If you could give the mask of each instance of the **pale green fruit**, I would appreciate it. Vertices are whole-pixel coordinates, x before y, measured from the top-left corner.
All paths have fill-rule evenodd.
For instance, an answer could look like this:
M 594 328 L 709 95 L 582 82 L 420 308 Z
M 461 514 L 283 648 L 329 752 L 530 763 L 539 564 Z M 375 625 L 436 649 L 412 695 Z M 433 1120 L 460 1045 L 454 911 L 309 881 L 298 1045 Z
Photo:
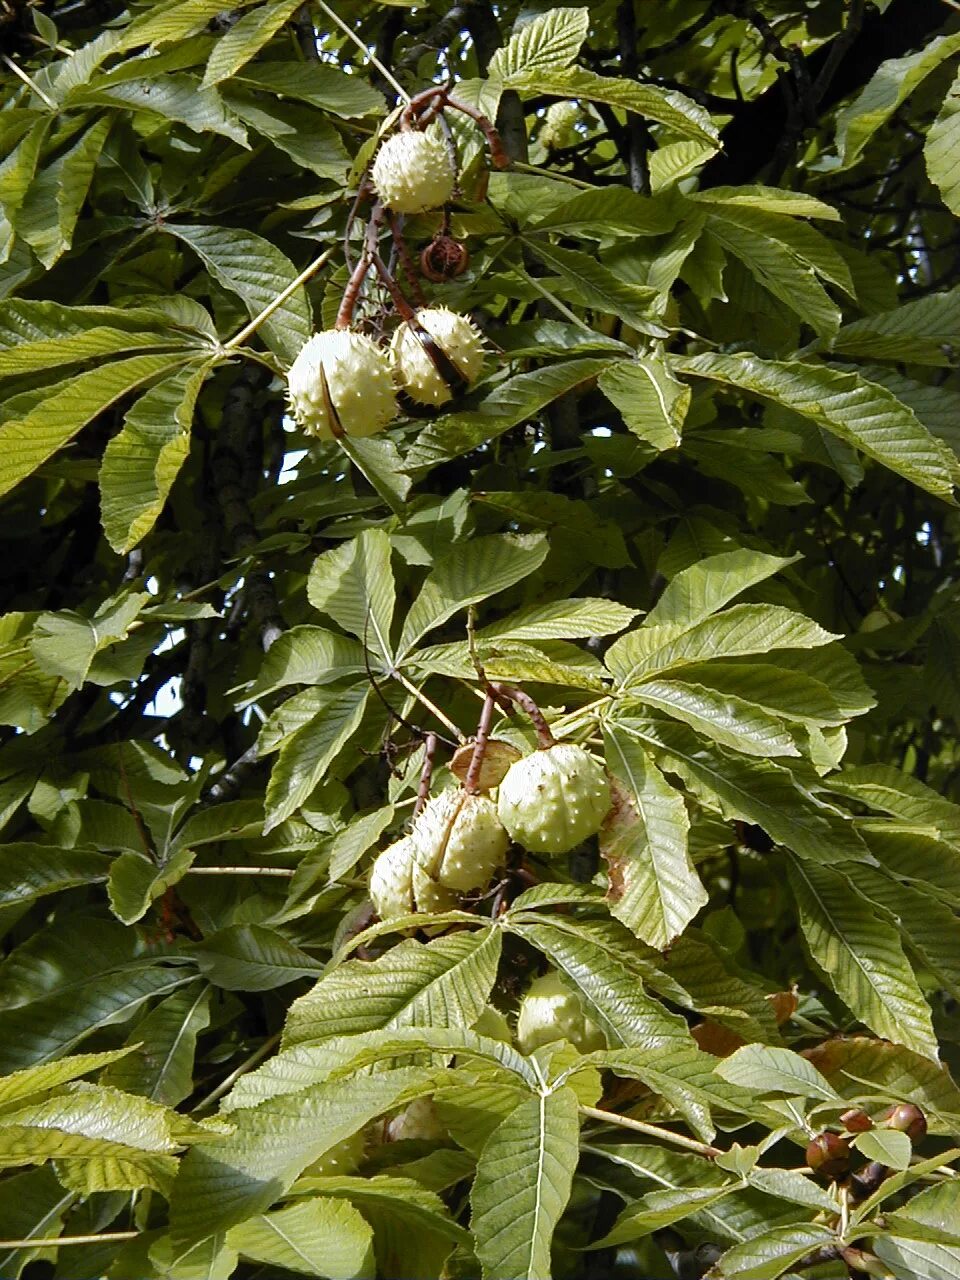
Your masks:
M 493 1006 L 488 1004 L 484 1008 L 472 1029 L 479 1035 L 509 1044 L 513 1041 L 512 1033 L 505 1015 Z
M 401 1112 L 387 1123 L 385 1136 L 387 1141 L 407 1141 L 416 1140 L 436 1142 L 447 1137 L 447 1130 L 440 1120 L 438 1112 L 432 1098 L 416 1098 Z
M 558 973 L 552 972 L 533 981 L 521 1003 L 517 1026 L 517 1042 L 521 1050 L 528 1055 L 541 1046 L 560 1040 L 568 1041 L 581 1052 L 586 1053 L 605 1048 L 605 1039 L 599 1027 L 585 1015 L 579 996 L 563 983 Z
M 291 415 L 307 432 L 324 440 L 344 436 L 368 437 L 379 433 L 397 416 L 398 408 L 389 352 L 365 336 L 342 328 L 315 333 L 304 345 L 288 371 L 288 392 Z
M 417 864 L 441 886 L 462 892 L 485 887 L 498 867 L 502 865 L 509 845 L 509 838 L 498 816 L 496 807 L 488 797 L 468 793 L 460 788 L 449 788 L 428 802 L 414 824 L 411 838 L 415 843 Z
M 377 914 L 382 920 L 386 921 L 410 914 L 415 910 L 412 877 L 415 860 L 415 848 L 411 839 L 409 835 L 399 840 L 378 854 L 372 866 L 369 884 L 370 897 Z
M 582 748 L 574 744 L 558 743 L 539 750 L 513 764 L 499 786 L 498 811 L 501 821 L 513 840 L 532 852 L 565 853 L 598 832 L 612 802 L 609 783 L 602 767 Z
M 453 392 L 410 323 L 402 323 L 393 335 L 391 349 L 398 382 L 405 392 L 416 402 L 435 406 L 445 404 L 453 398 Z M 484 364 L 483 336 L 470 319 L 445 307 L 420 308 L 415 314 L 416 323 L 430 335 L 468 385 L 475 380 Z
M 303 1172 L 308 1176 L 332 1176 L 356 1173 L 364 1156 L 366 1143 L 362 1132 L 357 1132 L 328 1149 L 322 1156 Z
M 577 140 L 575 126 L 581 117 L 581 109 L 577 103 L 570 101 L 559 101 L 551 104 L 546 111 L 538 136 L 543 146 L 551 150 L 568 146 Z
M 394 134 L 383 142 L 374 161 L 371 176 L 378 195 L 384 205 L 397 213 L 414 214 L 441 207 L 449 201 L 454 191 L 456 174 L 449 150 L 438 127 L 422 132 L 409 130 Z
M 455 891 L 439 883 L 414 860 L 412 867 L 412 885 L 417 912 L 436 914 L 456 908 L 460 903 Z

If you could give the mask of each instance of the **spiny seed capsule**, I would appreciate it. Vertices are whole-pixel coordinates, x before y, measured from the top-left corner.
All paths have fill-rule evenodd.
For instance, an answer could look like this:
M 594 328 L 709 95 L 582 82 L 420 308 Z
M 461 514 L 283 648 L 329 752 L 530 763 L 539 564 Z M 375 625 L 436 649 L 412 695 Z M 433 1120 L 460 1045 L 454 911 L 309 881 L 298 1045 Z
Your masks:
M 350 436 L 364 437 L 380 433 L 397 415 L 398 409 L 389 353 L 364 335 L 344 329 L 333 329 L 314 334 L 300 350 L 287 375 L 291 414 L 306 431 L 322 439 Z
M 571 743 L 557 743 L 548 748 L 536 751 L 512 765 L 500 785 L 498 800 L 498 816 L 513 840 L 532 852 L 565 853 L 598 832 L 611 806 L 610 787 L 603 769 L 583 748 Z
M 449 150 L 439 129 L 434 127 L 424 132 L 405 131 L 394 134 L 382 143 L 372 167 L 372 181 L 383 204 L 396 213 L 414 214 L 441 207 L 449 201 L 454 191 L 456 174 Z
M 517 1042 L 523 1052 L 528 1055 L 541 1046 L 559 1040 L 567 1040 L 583 1053 L 605 1048 L 606 1042 L 601 1029 L 585 1014 L 579 995 L 562 981 L 558 973 L 551 972 L 533 981 L 520 1005 L 517 1027 Z
M 372 866 L 369 884 L 370 897 L 377 915 L 385 921 L 409 914 L 415 909 L 412 881 L 412 873 L 415 857 L 415 849 L 409 836 L 402 838 L 378 854 Z
M 416 863 L 442 887 L 463 892 L 486 886 L 497 867 L 501 865 L 509 845 L 509 838 L 498 817 L 496 807 L 487 796 L 470 794 L 458 788 L 450 788 L 429 801 L 415 822 L 411 837 L 416 847 Z
M 411 399 L 419 403 L 438 406 L 449 402 L 455 393 L 464 389 L 478 377 L 483 364 L 484 356 L 482 335 L 470 319 L 445 307 L 419 308 L 413 322 L 404 322 L 395 332 L 391 346 L 398 382 Z

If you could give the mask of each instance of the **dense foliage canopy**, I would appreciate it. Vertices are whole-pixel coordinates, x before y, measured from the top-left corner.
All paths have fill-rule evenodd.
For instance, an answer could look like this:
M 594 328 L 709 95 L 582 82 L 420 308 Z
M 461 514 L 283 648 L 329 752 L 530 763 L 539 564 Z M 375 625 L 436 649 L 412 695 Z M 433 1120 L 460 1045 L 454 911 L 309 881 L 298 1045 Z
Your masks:
M 559 1280 L 882 1276 L 960 1279 L 960 924 L 960 602 L 954 486 L 960 478 L 960 6 L 949 0 L 615 0 L 579 7 L 472 0 L 131 0 L 0 3 L 0 580 L 0 933 L 0 1276 L 178 1280 L 297 1275 L 374 1280 Z M 359 333 L 348 364 L 312 354 L 289 401 L 286 373 L 310 335 L 340 323 Z M 369 175 L 384 138 L 416 139 L 418 164 L 376 176 L 395 209 L 379 205 Z M 411 306 L 469 315 L 485 339 L 482 367 L 467 324 L 444 346 Z M 458 184 L 441 202 L 451 152 Z

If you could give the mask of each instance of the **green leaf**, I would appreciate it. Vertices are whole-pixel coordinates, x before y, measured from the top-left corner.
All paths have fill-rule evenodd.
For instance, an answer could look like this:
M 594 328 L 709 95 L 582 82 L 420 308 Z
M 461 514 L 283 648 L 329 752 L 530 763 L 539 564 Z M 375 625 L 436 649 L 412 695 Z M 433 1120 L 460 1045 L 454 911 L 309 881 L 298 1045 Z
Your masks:
M 642 235 L 661 235 L 673 229 L 678 216 L 667 201 L 642 196 L 624 187 L 612 186 L 582 191 L 534 223 L 531 229 L 537 231 L 552 230 L 567 235 L 583 235 L 606 239 L 612 232 L 633 236 Z
M 298 7 L 298 0 L 271 0 L 266 4 L 258 7 L 255 11 L 242 15 L 216 43 L 208 61 L 203 80 L 204 89 L 232 76 L 254 57 L 258 52 L 290 18 Z
M 374 961 L 351 960 L 330 971 L 310 992 L 296 1000 L 290 1008 L 284 1031 L 284 1048 L 379 1029 L 415 1026 L 448 1027 L 471 1027 L 487 1003 L 496 974 L 501 948 L 501 933 L 497 930 L 454 933 L 425 944 L 407 939 Z
M 676 574 L 665 588 L 657 603 L 646 616 L 645 625 L 660 625 L 683 622 L 692 625 L 713 614 L 746 590 L 772 576 L 796 561 L 798 557 L 784 558 L 744 548 L 704 558 Z
M 688 1187 L 650 1192 L 624 1207 L 610 1231 L 591 1245 L 591 1249 L 605 1248 L 643 1238 L 654 1231 L 681 1221 L 719 1203 L 741 1184 L 735 1183 L 729 1186 L 692 1188 Z
M 253 1218 L 231 1229 L 227 1235 L 227 1244 L 245 1257 L 293 1272 L 333 1280 L 371 1280 L 375 1273 L 372 1244 L 373 1231 L 358 1210 L 344 1200 L 315 1197 L 276 1212 Z
M 85 202 L 99 157 L 112 123 L 108 115 L 94 123 L 71 148 L 55 161 L 44 168 L 31 186 L 17 220 L 17 225 L 23 238 L 30 244 L 45 267 L 50 268 L 71 245 L 78 217 Z
M 894 1170 L 904 1170 L 909 1167 L 912 1150 L 911 1141 L 907 1134 L 895 1130 L 875 1129 L 857 1135 L 853 1140 L 853 1144 L 867 1160 L 879 1162 Z
M 663 951 L 677 938 L 707 901 L 707 894 L 692 863 L 687 846 L 689 821 L 681 795 L 669 785 L 648 755 L 636 743 L 611 724 L 605 734 L 607 764 L 628 789 L 622 799 L 618 790 L 614 794 L 614 808 L 600 833 L 600 851 L 608 866 L 610 912 L 646 944 Z
M 194 860 L 193 852 L 182 848 L 160 865 L 142 853 L 130 851 L 121 853 L 113 862 L 108 883 L 108 896 L 113 913 L 125 924 L 135 923 L 145 915 L 151 904 L 171 887 L 179 882 Z
M 622 630 L 637 616 L 637 611 L 613 601 L 600 598 L 585 598 L 541 603 L 523 608 L 500 620 L 489 624 L 477 632 L 477 641 L 490 641 L 496 639 L 539 640 L 583 638 L 612 634 Z
M 661 625 L 644 625 L 615 641 L 606 655 L 606 663 L 623 688 L 630 688 L 654 675 L 708 659 L 762 653 L 781 648 L 818 648 L 840 638 L 824 630 L 809 618 L 781 606 L 744 604 L 735 606 L 692 625 L 684 622 Z
M 831 351 L 867 358 L 950 368 L 953 362 L 952 349 L 960 340 L 960 287 L 948 291 L 932 293 L 903 303 L 894 310 L 866 316 L 842 327 L 831 343 Z
M 553 401 L 595 378 L 609 366 L 609 358 L 580 358 L 517 374 L 494 388 L 476 410 L 446 415 L 420 432 L 415 443 L 408 452 L 406 462 L 408 471 L 426 471 L 446 460 L 456 457 L 532 418 Z
M 162 77 L 103 84 L 94 83 L 69 95 L 70 105 L 99 105 L 126 108 L 135 112 L 154 114 L 185 125 L 195 133 L 210 132 L 224 137 L 242 146 L 247 146 L 246 131 L 226 109 L 219 94 L 214 89 L 202 87 L 198 79 L 187 74 L 172 74 L 168 72 Z
M 284 290 L 294 282 L 298 273 L 293 264 L 276 246 L 259 235 L 239 228 L 178 224 L 165 221 L 163 229 L 188 245 L 198 255 L 213 278 L 240 297 L 252 318 L 258 316 Z M 302 285 L 294 292 L 260 325 L 259 332 L 268 346 L 285 362 L 292 362 L 313 331 L 310 306 Z
M 813 960 L 828 975 L 838 994 L 860 1020 L 879 1035 L 937 1061 L 937 1041 L 932 1029 L 930 1011 L 902 949 L 898 930 L 881 918 L 843 875 L 825 866 L 791 860 L 787 863 L 790 881 L 796 899 L 800 924 Z
M 817 862 L 834 862 L 842 856 L 855 861 L 866 857 L 866 849 L 852 825 L 797 784 L 789 771 L 773 762 L 732 756 L 703 742 L 684 725 L 659 722 L 655 725 L 619 720 L 619 728 L 651 749 L 661 768 L 676 773 L 702 802 L 729 820 L 743 820 L 760 826 L 774 841 L 784 844 L 802 857 Z
M 331 884 L 349 873 L 367 850 L 378 840 L 394 817 L 394 807 L 388 804 L 366 814 L 354 817 L 350 824 L 336 835 L 331 843 L 328 874 Z
M 841 169 L 850 168 L 858 161 L 871 138 L 892 116 L 897 109 L 923 80 L 960 49 L 960 33 L 947 36 L 938 36 L 917 52 L 883 62 L 870 80 L 853 101 L 839 112 L 837 118 L 837 142 Z
M 264 835 L 273 830 L 307 801 L 314 790 L 325 778 L 328 768 L 361 725 L 371 687 L 364 682 L 347 688 L 332 696 L 325 707 L 283 743 L 268 784 L 265 805 Z
M 7 1175 L 0 1184 L 0 1218 L 10 1239 L 47 1239 L 59 1235 L 62 1229 L 64 1216 L 75 1203 L 74 1193 L 65 1190 L 48 1165 L 23 1173 Z M 29 1262 L 41 1255 L 37 1249 L 0 1251 L 0 1274 L 18 1277 Z
M 955 215 L 960 216 L 960 74 L 949 89 L 937 118 L 928 133 L 925 145 L 925 159 L 928 176 L 940 191 L 945 204 Z
M 631 362 L 621 362 L 610 367 L 599 379 L 599 387 L 621 413 L 628 428 L 636 435 L 660 451 L 672 449 L 680 444 L 682 427 L 690 405 L 692 394 L 689 387 L 677 380 L 660 356 L 645 356 Z
M 301 166 L 322 177 L 343 182 L 350 167 L 350 160 L 338 132 L 331 122 L 314 109 L 300 105 L 262 99 L 242 90 L 230 88 L 224 91 L 224 99 L 240 119 L 285 152 Z M 251 18 L 263 11 L 259 10 Z
M 138 1095 L 174 1108 L 194 1091 L 194 1071 L 197 1037 L 210 1024 L 210 987 L 198 980 L 188 984 L 159 1002 L 137 1023 L 128 1039 L 128 1046 L 120 1052 L 126 1055 L 109 1065 L 100 1078 L 102 1083 Z
M 438 561 L 426 579 L 406 618 L 398 647 L 398 661 L 409 656 L 423 636 L 461 610 L 506 589 L 527 577 L 542 565 L 550 548 L 543 534 L 520 535 L 492 534 L 455 547 Z
M 36 1094 L 47 1092 L 90 1072 L 116 1064 L 130 1054 L 130 1050 L 125 1048 L 105 1052 L 81 1054 L 61 1059 L 60 1061 L 31 1067 L 0 1077 L 0 1106 L 7 1110 L 12 1103 Z
M 302 63 L 271 61 L 266 65 L 246 66 L 233 76 L 235 80 L 278 95 L 306 102 L 340 118 L 349 119 L 382 112 L 384 108 L 384 97 L 358 74 L 346 74 L 336 66 L 320 63 Z
M 960 1245 L 960 1232 L 957 1227 L 960 1222 L 960 1189 L 951 1182 L 944 1182 L 921 1191 L 900 1208 L 884 1212 L 884 1217 L 898 1235 L 914 1236 L 918 1239 Z M 883 1137 L 893 1136 L 897 1131 L 885 1131 Z M 909 1145 L 906 1157 L 909 1163 Z M 900 1137 L 906 1137 L 905 1133 L 896 1135 Z
M 182 1161 L 171 1199 L 171 1221 L 178 1248 L 225 1230 L 267 1210 L 291 1185 L 299 1173 L 331 1147 L 351 1136 L 371 1119 L 391 1109 L 405 1091 L 421 1078 L 417 1069 L 399 1069 L 315 1085 L 292 1098 L 285 1096 L 265 1100 L 259 1107 L 234 1113 L 235 1132 L 209 1146 L 193 1146 Z
M 320 627 L 303 625 L 291 628 L 277 639 L 264 657 L 256 680 L 246 689 L 239 705 L 243 707 L 260 700 L 279 689 L 298 684 L 316 686 L 335 682 L 364 672 L 364 650 L 357 642 Z
M 838 1095 L 815 1067 L 798 1054 L 786 1049 L 751 1043 L 738 1049 L 718 1064 L 716 1071 L 723 1079 L 753 1091 L 764 1093 L 780 1093 L 831 1102 L 838 1100 Z
M 70 611 L 41 614 L 34 626 L 30 646 L 34 659 L 42 670 L 59 677 L 78 687 L 91 677 L 91 667 L 98 652 L 126 638 L 139 615 L 142 607 L 149 598 L 148 593 L 132 593 L 108 598 L 90 620 Z
M 41 399 L 21 418 L 6 422 L 0 429 L 0 446 L 3 460 L 0 464 L 0 496 L 6 493 L 65 445 L 89 422 L 121 397 L 157 376 L 171 371 L 182 363 L 183 356 L 150 354 L 123 359 L 77 375 L 58 386 L 48 397 Z
M 663 125 L 671 132 L 709 145 L 715 150 L 719 144 L 717 130 L 706 111 L 681 92 L 635 81 L 602 76 L 579 67 L 547 67 L 535 71 L 522 67 L 503 81 L 504 87 L 519 91 L 600 102 L 632 112 Z
M 150 532 L 160 514 L 179 471 L 189 454 L 191 428 L 197 397 L 210 369 L 208 364 L 199 367 L 188 365 L 159 382 L 143 395 L 126 414 L 122 431 L 111 439 L 105 451 L 100 471 L 101 516 L 107 540 L 118 554 L 126 554 Z
M 837 1239 L 835 1232 L 824 1226 L 812 1224 L 799 1224 L 776 1227 L 728 1250 L 719 1261 L 718 1268 L 721 1275 L 729 1280 L 773 1280 L 788 1270 L 805 1255 L 820 1247 L 836 1243 Z
M 654 317 L 650 309 L 656 295 L 652 289 L 624 281 L 590 255 L 581 251 L 559 248 L 545 241 L 531 238 L 524 241 L 525 245 L 547 266 L 557 273 L 564 287 L 562 294 L 579 305 L 592 308 L 606 314 L 617 315 L 642 332 L 648 331 Z
M 124 52 L 142 45 L 158 46 L 164 43 L 184 39 L 201 30 L 222 11 L 215 8 L 216 0 L 176 0 L 171 4 L 165 4 L 160 11 L 149 10 L 132 23 L 122 32 L 117 51 Z M 256 0 L 239 0 L 235 6 L 237 10 L 247 7 Z
M 898 401 L 889 391 L 853 372 L 843 372 L 799 361 L 779 362 L 762 360 L 750 354 L 729 355 L 706 353 L 674 362 L 674 367 L 683 372 L 727 384 L 771 400 L 811 420 L 849 444 L 934 495 L 949 498 L 953 489 L 951 469 L 941 444 L 921 425 L 914 412 Z
M 495 52 L 489 63 L 488 74 L 490 78 L 504 80 L 523 72 L 547 71 L 567 67 L 574 61 L 587 35 L 589 27 L 589 9 L 584 7 L 554 7 L 525 22 L 511 37 L 507 44 Z
M 390 563 L 391 549 L 389 537 L 380 529 L 370 528 L 356 538 L 317 557 L 311 568 L 307 586 L 308 599 L 314 608 L 331 617 L 381 658 L 387 670 L 392 664 L 390 633 L 395 601 L 395 587 Z
M 106 881 L 112 860 L 104 854 L 82 849 L 59 849 L 53 846 L 17 842 L 3 845 L 0 849 L 0 907 L 29 901 L 73 887 Z
M 191 950 L 199 968 L 211 983 L 226 990 L 243 991 L 259 991 L 270 990 L 302 977 L 315 976 L 322 971 L 321 963 L 273 929 L 261 924 L 237 924 L 214 932 Z
M 481 1152 L 471 1196 L 472 1227 L 485 1280 L 549 1280 L 552 1273 L 550 1252 L 553 1233 L 567 1203 L 578 1158 L 578 1100 L 572 1088 L 565 1087 L 544 1096 L 532 1097 L 518 1105 L 494 1131 Z
M 630 701 L 649 705 L 687 724 L 706 737 L 743 754 L 760 757 L 799 756 L 800 752 L 793 735 L 784 722 L 764 710 L 729 693 L 721 694 L 704 686 L 684 680 L 652 680 L 643 682 L 632 689 Z
M 877 1237 L 873 1244 L 873 1250 L 881 1260 L 891 1267 L 893 1274 L 908 1277 L 912 1280 L 960 1280 L 960 1246 L 953 1246 L 909 1238 L 898 1234 Z

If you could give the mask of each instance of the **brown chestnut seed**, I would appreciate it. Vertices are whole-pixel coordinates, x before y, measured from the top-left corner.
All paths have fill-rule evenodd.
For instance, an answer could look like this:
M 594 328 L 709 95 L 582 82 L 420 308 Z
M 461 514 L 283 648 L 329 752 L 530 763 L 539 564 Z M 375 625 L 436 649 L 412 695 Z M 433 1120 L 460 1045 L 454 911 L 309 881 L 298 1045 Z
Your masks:
M 461 275 L 467 268 L 469 261 L 469 254 L 464 244 L 447 234 L 440 233 L 430 242 L 422 252 L 420 261 L 423 274 L 431 281 L 441 283 Z
M 922 1111 L 913 1103 L 902 1103 L 891 1107 L 884 1115 L 883 1120 L 885 1127 L 907 1133 L 912 1142 L 921 1141 L 927 1134 L 927 1121 Z
M 806 1148 L 805 1157 L 808 1165 L 814 1172 L 834 1181 L 847 1171 L 850 1154 L 849 1145 L 845 1139 L 826 1130 L 813 1139 Z
M 851 1108 L 843 1113 L 840 1117 L 840 1121 L 849 1133 L 859 1133 L 867 1131 L 873 1128 L 873 1121 L 865 1112 L 858 1108 Z

